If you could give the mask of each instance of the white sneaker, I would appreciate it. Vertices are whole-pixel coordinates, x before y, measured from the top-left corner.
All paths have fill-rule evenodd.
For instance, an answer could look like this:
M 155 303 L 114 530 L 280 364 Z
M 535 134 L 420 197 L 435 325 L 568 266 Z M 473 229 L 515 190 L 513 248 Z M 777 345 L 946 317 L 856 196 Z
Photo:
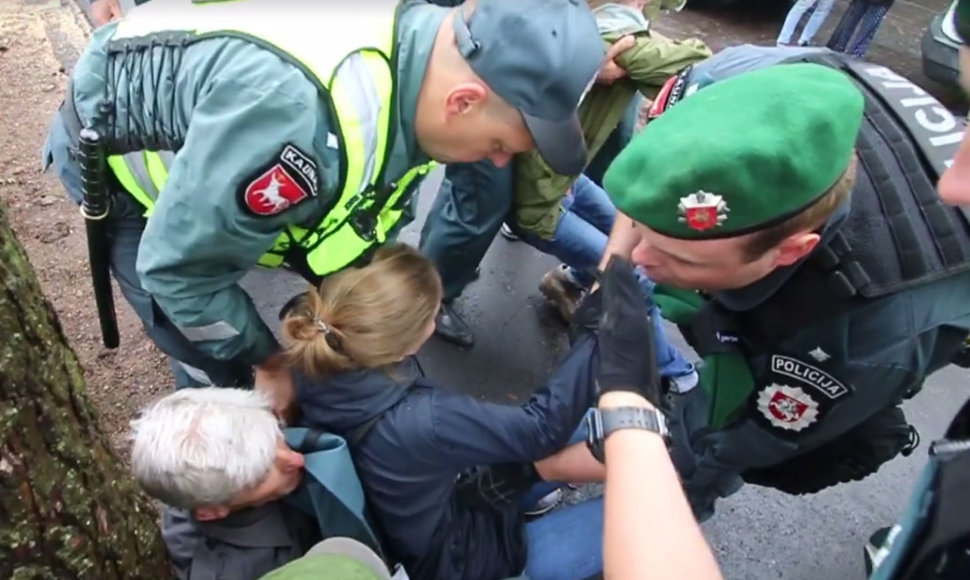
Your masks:
M 563 500 L 563 492 L 561 488 L 558 488 L 539 499 L 535 506 L 524 513 L 525 516 L 534 517 L 547 513 L 556 507 Z
M 506 239 L 510 241 L 519 241 L 520 239 L 511 229 L 507 224 L 503 223 L 500 230 L 501 235 Z

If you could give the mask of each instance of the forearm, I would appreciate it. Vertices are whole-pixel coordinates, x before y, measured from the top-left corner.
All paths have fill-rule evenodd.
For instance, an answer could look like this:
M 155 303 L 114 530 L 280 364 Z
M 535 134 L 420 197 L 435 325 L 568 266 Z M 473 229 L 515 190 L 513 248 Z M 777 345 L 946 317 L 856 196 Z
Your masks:
M 594 458 L 585 443 L 578 443 L 565 448 L 559 452 L 535 463 L 536 470 L 544 481 L 569 482 L 603 482 L 606 474 L 605 467 Z
M 634 223 L 632 219 L 621 212 L 617 211 L 613 226 L 603 255 L 600 262 L 599 267 L 602 271 L 605 269 L 610 258 L 614 254 L 625 259 L 629 259 L 631 252 L 640 240 L 640 235 L 634 227 Z
M 663 441 L 657 434 L 642 430 L 627 429 L 614 432 L 605 440 L 606 474 L 604 541 L 604 569 L 606 578 L 622 580 L 638 578 L 689 578 L 693 580 L 713 580 L 722 578 L 714 558 L 689 507 Z M 648 406 L 646 399 L 631 393 L 605 393 L 600 402 L 600 409 L 621 406 Z

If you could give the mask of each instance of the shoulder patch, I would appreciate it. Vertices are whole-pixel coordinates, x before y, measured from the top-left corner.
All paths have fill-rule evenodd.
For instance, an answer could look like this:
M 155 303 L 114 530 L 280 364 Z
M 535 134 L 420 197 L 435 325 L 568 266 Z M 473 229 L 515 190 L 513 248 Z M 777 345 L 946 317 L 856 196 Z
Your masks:
M 268 169 L 261 170 L 257 176 L 243 185 L 240 192 L 240 204 L 252 214 L 258 216 L 274 216 L 310 197 L 315 197 L 317 193 L 318 176 L 316 163 L 311 157 L 292 144 L 286 144 L 277 158 L 273 160 Z
M 849 388 L 826 372 L 814 366 L 794 358 L 782 355 L 771 355 L 771 372 L 804 383 L 819 391 L 828 398 L 834 400 L 849 394 Z
M 782 435 L 796 436 L 811 430 L 824 420 L 827 413 L 843 398 L 851 394 L 851 389 L 830 374 L 815 366 L 790 356 L 775 354 L 770 357 L 770 367 L 761 387 L 750 399 L 754 418 Z
M 768 421 L 771 426 L 784 430 L 796 432 L 804 430 L 819 420 L 820 404 L 801 388 L 784 385 L 771 384 L 759 393 L 756 404 L 758 412 Z

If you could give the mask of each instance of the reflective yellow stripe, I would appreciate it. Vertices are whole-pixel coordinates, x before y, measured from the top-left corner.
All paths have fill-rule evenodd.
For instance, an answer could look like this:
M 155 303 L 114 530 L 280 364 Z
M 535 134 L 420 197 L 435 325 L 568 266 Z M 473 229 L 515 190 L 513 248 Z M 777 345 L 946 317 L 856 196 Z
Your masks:
M 168 177 L 168 170 L 165 162 L 159 153 L 146 151 L 144 155 L 145 162 L 149 176 L 158 191 L 161 192 Z
M 107 157 L 107 163 L 122 186 L 126 190 L 146 209 L 144 216 L 147 217 L 151 215 L 154 205 L 154 201 L 139 185 L 135 177 L 129 168 L 123 156 L 112 155 Z

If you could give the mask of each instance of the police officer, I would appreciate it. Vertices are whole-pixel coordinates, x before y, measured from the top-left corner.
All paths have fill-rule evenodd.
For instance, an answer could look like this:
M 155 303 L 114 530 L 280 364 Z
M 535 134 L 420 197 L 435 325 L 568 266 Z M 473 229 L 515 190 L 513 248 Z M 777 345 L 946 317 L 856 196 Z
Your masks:
M 580 171 L 586 152 L 575 111 L 581 96 L 598 72 L 604 53 L 592 15 L 585 3 L 567 0 L 498 1 L 444 8 L 416 0 L 367 2 L 352 10 L 318 2 L 159 0 L 132 9 L 122 21 L 99 28 L 76 66 L 65 102 L 52 127 L 45 153 L 73 198 L 79 202 L 81 186 L 75 149 L 82 127 L 101 131 L 108 148 L 113 195 L 109 227 L 112 270 L 126 298 L 143 321 L 148 334 L 174 361 L 178 386 L 250 384 L 253 366 L 257 384 L 286 393 L 290 377 L 276 363 L 277 341 L 237 282 L 252 266 L 289 267 L 313 282 L 363 259 L 405 223 L 411 194 L 436 161 L 505 163 L 516 153 L 537 148 L 550 164 L 567 171 Z
M 867 573 L 875 565 L 871 580 L 960 580 L 970 577 L 970 500 L 965 492 L 970 482 L 970 401 L 967 401 L 956 415 L 942 439 L 932 443 L 928 462 L 898 526 L 876 531 L 865 550 Z M 938 181 L 938 192 L 945 203 L 966 207 L 970 206 L 970 139 L 964 138 L 951 164 Z M 970 37 L 970 0 L 961 0 L 956 4 L 954 24 L 963 44 L 959 49 L 960 84 L 964 91 L 970 92 L 970 49 L 966 46 Z
M 740 47 L 724 51 L 695 67 L 651 113 L 656 117 L 611 166 L 604 180 L 608 193 L 627 218 L 618 220 L 608 253 L 630 254 L 660 284 L 656 297 L 666 317 L 677 322 L 704 360 L 702 388 L 671 396 L 675 460 L 697 516 L 709 517 L 716 499 L 736 491 L 744 480 L 794 494 L 811 493 L 840 482 L 864 478 L 900 452 L 911 451 L 917 440 L 899 405 L 920 390 L 926 377 L 946 364 L 970 330 L 970 230 L 964 213 L 942 203 L 934 190 L 938 177 L 951 162 L 964 127 L 923 90 L 884 67 L 846 59 L 824 50 Z M 721 92 L 743 95 L 762 106 L 722 109 Z M 770 98 L 761 98 L 766 85 L 774 86 Z M 786 86 L 785 77 L 801 80 Z

